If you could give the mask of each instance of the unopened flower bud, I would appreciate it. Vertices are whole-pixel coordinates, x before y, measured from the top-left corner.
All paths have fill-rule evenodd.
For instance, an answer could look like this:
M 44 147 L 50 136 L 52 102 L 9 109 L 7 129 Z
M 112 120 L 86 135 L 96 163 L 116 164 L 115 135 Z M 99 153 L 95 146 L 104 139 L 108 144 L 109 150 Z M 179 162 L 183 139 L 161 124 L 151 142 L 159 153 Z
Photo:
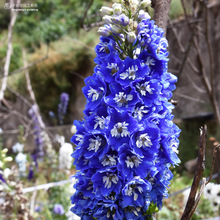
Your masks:
M 151 4 L 151 0 L 144 0 L 140 2 L 141 7 L 145 8 L 146 7 L 150 6 Z
M 113 7 L 113 13 L 116 15 L 120 15 L 122 12 L 122 5 L 117 3 L 115 3 L 111 6 Z
M 118 16 L 114 16 L 113 18 L 112 16 L 112 22 L 115 24 L 119 24 L 120 22 L 120 20 Z
M 115 25 L 112 25 L 111 29 L 114 34 L 117 34 L 121 33 L 121 28 Z
M 111 32 L 110 27 L 106 27 L 105 25 L 105 27 L 101 27 L 98 29 L 98 33 L 102 36 L 107 37 L 111 35 Z
M 121 25 L 126 26 L 129 24 L 129 19 L 125 14 L 121 14 L 119 17 L 120 23 Z
M 112 15 L 113 13 L 113 9 L 109 7 L 103 6 L 100 10 L 101 14 L 104 15 Z
M 106 16 L 103 16 L 102 20 L 107 24 L 113 23 L 112 22 L 112 17 L 108 15 L 104 15 Z
M 149 14 L 143 10 L 140 10 L 139 12 L 138 19 L 141 20 L 146 19 L 150 19 L 151 18 Z
M 121 40 L 122 41 L 124 42 L 125 40 L 124 34 L 120 33 L 122 34 L 118 34 L 120 35 L 118 36 Z
M 127 34 L 127 38 L 128 42 L 133 43 L 136 39 L 136 34 L 134 32 L 130 32 Z

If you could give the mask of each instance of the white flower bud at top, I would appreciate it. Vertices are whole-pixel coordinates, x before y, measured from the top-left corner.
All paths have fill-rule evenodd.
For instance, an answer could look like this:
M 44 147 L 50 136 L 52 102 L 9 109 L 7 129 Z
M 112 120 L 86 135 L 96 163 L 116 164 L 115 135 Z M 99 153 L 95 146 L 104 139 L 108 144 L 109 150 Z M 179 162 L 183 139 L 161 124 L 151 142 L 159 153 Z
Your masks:
M 143 10 L 140 10 L 139 12 L 138 19 L 142 20 L 145 19 L 150 19 L 151 18 L 149 14 Z
M 136 34 L 134 32 L 130 32 L 127 34 L 127 38 L 128 42 L 133 43 L 136 39 Z
M 112 5 L 113 9 L 113 13 L 116 15 L 120 15 L 122 13 L 123 9 L 122 10 L 122 5 L 117 3 L 115 3 Z
M 102 36 L 107 37 L 111 35 L 111 31 L 110 27 L 108 27 L 104 26 L 106 27 L 101 27 L 98 29 L 98 33 Z
M 112 17 L 108 15 L 104 15 L 106 16 L 103 16 L 102 20 L 107 24 L 111 24 L 112 22 Z
M 139 22 L 135 21 L 133 23 L 133 27 L 136 31 L 138 24 L 138 23 Z
M 139 5 L 139 0 L 129 0 L 129 4 L 132 6 L 136 6 Z
M 100 10 L 101 14 L 104 15 L 112 15 L 113 13 L 113 9 L 109 7 L 103 6 Z
M 118 37 L 124 42 L 125 40 L 125 38 L 124 34 L 121 33 L 121 35 L 120 33 Z
M 121 14 L 119 17 L 120 23 L 121 25 L 126 26 L 129 24 L 129 19 L 125 14 Z
M 120 22 L 120 20 L 118 16 L 113 16 L 112 18 L 112 22 L 115 24 L 119 24 Z
M 143 8 L 147 7 L 151 5 L 151 0 L 144 0 L 140 2 L 141 7 L 145 7 Z
M 115 25 L 112 25 L 111 29 L 114 34 L 117 34 L 121 33 L 121 28 Z

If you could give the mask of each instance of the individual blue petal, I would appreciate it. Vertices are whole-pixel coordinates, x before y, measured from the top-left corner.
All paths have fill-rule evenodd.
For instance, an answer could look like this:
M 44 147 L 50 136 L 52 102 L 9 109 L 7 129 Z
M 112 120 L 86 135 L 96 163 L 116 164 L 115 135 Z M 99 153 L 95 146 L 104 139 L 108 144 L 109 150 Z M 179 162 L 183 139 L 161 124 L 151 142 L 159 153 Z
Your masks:
M 94 134 L 95 133 L 103 133 L 107 127 L 108 125 L 108 123 L 107 116 L 108 118 L 107 107 L 105 104 L 103 104 L 92 114 L 88 117 L 86 118 L 85 122 L 85 126 L 87 130 Z
M 142 179 L 138 176 L 135 176 L 132 180 L 127 183 L 122 190 L 122 196 L 123 194 L 122 206 L 125 207 L 132 206 L 136 206 L 143 207 L 146 201 L 144 200 L 148 199 L 148 193 L 151 191 L 152 187 L 150 183 L 146 180 Z
M 94 59 L 95 63 L 100 64 L 101 64 L 105 61 L 105 57 L 110 53 L 116 52 L 115 51 L 115 42 L 113 38 L 114 37 L 100 37 L 100 43 L 96 46 L 95 51 L 97 55 L 97 58 Z
M 168 53 L 167 49 L 168 45 L 168 43 L 166 39 L 167 38 L 154 37 L 156 38 L 151 38 L 154 40 L 148 45 L 148 49 L 153 57 L 159 60 L 166 60 L 166 61 L 169 59 L 167 58 L 169 53 Z
M 96 196 L 102 195 L 103 196 L 109 196 L 112 191 L 116 193 L 118 195 L 121 189 L 121 180 L 116 168 L 106 168 L 108 169 L 98 171 L 98 172 L 93 175 L 91 179 L 92 179 L 94 185 L 94 189 L 96 194 Z
M 133 149 L 125 143 L 119 149 L 119 164 L 118 169 L 124 174 L 127 179 L 131 179 L 135 176 L 140 176 L 141 178 L 145 178 L 150 170 L 154 165 L 152 161 L 147 160 L 143 157 L 142 157 L 135 153 Z M 144 169 L 144 173 L 143 171 Z
M 85 127 L 83 122 L 76 120 L 75 119 L 74 124 L 76 127 L 77 132 L 72 136 L 71 141 L 73 143 L 76 145 L 80 144 L 83 140 L 84 135 L 86 131 Z
M 166 73 L 168 67 L 167 66 L 167 61 L 163 60 L 160 60 L 156 59 L 149 54 L 148 51 L 145 50 L 141 52 L 138 58 L 139 59 L 141 60 L 141 64 L 142 66 L 146 65 L 149 66 L 150 70 L 149 76 L 150 75 L 155 78 L 160 78 L 161 75 L 165 73 Z
M 94 215 L 97 219 L 104 220 L 118 220 L 123 219 L 124 215 L 123 212 L 117 204 L 113 203 L 110 203 L 106 202 L 104 203 L 99 203 L 99 207 Z
M 144 105 L 149 106 L 147 107 L 151 106 L 158 97 L 162 88 L 162 87 L 159 82 L 159 81 L 155 79 L 145 78 L 144 80 L 138 81 L 133 84 L 135 88 L 135 90 L 138 96 Z
M 108 147 L 107 141 L 105 137 L 101 134 L 87 134 L 84 136 L 84 140 L 80 148 L 81 149 L 82 149 L 83 156 L 87 159 L 89 159 L 94 156 L 98 157 L 101 154 L 103 154 L 103 151 L 107 151 Z
M 140 130 L 132 136 L 132 143 L 133 149 L 136 153 L 142 157 L 142 156 L 147 155 L 149 156 L 149 154 L 153 155 L 157 154 L 158 150 L 160 147 L 159 143 L 160 137 L 160 133 L 159 129 L 155 124 L 151 123 L 151 124 L 146 120 L 143 124 Z
M 122 69 L 123 69 L 123 65 L 124 65 L 122 61 L 117 54 L 110 54 L 105 58 L 105 62 L 103 62 L 99 69 L 100 73 L 103 75 L 105 82 L 110 83 L 115 81 L 115 78 L 118 72 Z
M 104 100 L 105 100 L 106 104 L 107 104 L 112 107 L 113 107 L 119 111 L 127 111 L 132 112 L 135 106 L 138 101 L 137 94 L 132 90 L 128 87 L 124 89 L 124 88 L 119 85 L 121 84 L 116 83 L 112 83 L 109 85 L 110 91 L 111 91 L 109 96 L 106 96 Z
M 132 134 L 138 129 L 137 125 L 137 121 L 130 115 L 126 112 L 120 112 L 120 114 L 117 110 L 113 109 L 109 109 L 110 118 L 108 132 L 108 136 L 110 144 L 116 148 L 114 149 L 118 149 L 123 143 L 128 143 Z
M 148 66 L 147 65 L 143 66 L 141 66 L 140 61 L 137 59 L 132 59 L 129 57 L 127 57 L 124 61 L 124 69 L 119 72 L 116 78 L 116 81 L 122 85 L 126 87 L 130 84 L 139 79 L 143 79 L 145 76 L 149 74 L 150 70 Z
M 82 90 L 84 94 L 87 99 L 86 109 L 88 109 L 91 111 L 92 111 L 100 105 L 104 96 L 106 92 L 106 86 L 102 79 L 97 75 L 95 75 L 88 77 L 85 81 L 86 85 Z

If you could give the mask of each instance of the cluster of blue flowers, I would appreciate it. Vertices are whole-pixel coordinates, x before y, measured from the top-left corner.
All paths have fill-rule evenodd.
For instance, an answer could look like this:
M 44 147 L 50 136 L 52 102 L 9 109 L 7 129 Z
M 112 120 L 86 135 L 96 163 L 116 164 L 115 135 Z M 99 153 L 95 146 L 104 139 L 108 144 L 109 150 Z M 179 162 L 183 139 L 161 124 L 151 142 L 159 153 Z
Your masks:
M 172 112 L 173 106 L 170 102 L 177 78 L 167 71 L 168 54 L 167 49 L 167 42 L 163 35 L 163 31 L 155 25 L 153 20 L 150 20 L 149 15 L 142 12 L 137 15 L 138 24 L 134 35 L 130 34 L 125 36 L 126 32 L 120 31 L 115 32 L 115 21 L 118 29 L 126 28 L 130 21 L 127 15 L 122 14 L 118 15 L 118 11 L 113 7 L 112 23 L 108 24 L 99 31 L 102 35 L 99 43 L 95 49 L 97 55 L 95 59 L 96 65 L 93 75 L 84 80 L 86 85 L 83 89 L 87 102 L 84 112 L 85 116 L 83 121 L 74 121 L 77 131 L 71 141 L 77 146 L 72 156 L 75 158 L 74 164 L 78 171 L 75 176 L 77 180 L 75 186 L 76 192 L 71 198 L 73 206 L 71 210 L 83 219 L 140 219 L 146 219 L 146 216 L 150 216 L 149 207 L 153 204 L 161 208 L 163 198 L 168 195 L 167 188 L 173 176 L 169 169 L 171 165 L 175 165 L 180 162 L 177 155 L 178 141 L 180 130 L 172 121 L 173 117 Z M 122 19 L 120 24 L 115 18 Z M 129 21 L 123 26 L 124 21 Z

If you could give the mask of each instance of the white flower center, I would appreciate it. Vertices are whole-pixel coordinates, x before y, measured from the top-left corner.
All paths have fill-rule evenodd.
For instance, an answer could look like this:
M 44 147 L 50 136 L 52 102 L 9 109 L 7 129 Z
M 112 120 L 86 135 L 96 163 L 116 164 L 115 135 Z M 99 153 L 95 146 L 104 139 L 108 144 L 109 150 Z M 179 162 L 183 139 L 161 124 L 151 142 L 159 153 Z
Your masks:
M 127 160 L 125 161 L 128 168 L 130 167 L 131 168 L 135 167 L 133 166 L 138 167 L 141 162 L 141 158 L 140 160 L 137 156 L 130 156 L 132 157 L 128 156 L 127 155 Z
M 154 59 L 149 56 L 148 56 L 146 61 L 145 64 L 149 66 L 154 66 L 155 64 L 155 59 Z
M 127 69 L 126 72 L 120 74 L 120 78 L 124 80 L 127 78 L 133 80 L 136 78 L 136 71 L 138 70 L 138 66 L 136 65 L 134 66 L 132 66 Z
M 116 165 L 117 161 L 116 160 L 116 155 L 110 156 L 112 155 L 105 155 L 105 156 L 102 162 L 101 162 L 103 166 L 112 166 Z
M 143 192 L 143 188 L 139 186 L 135 185 L 137 184 L 132 184 L 130 185 L 129 186 L 127 190 L 126 189 L 125 195 L 130 196 L 134 195 L 134 201 L 137 201 L 138 197 L 138 195 L 135 191 L 137 188 L 139 192 L 142 193 Z
M 80 142 L 79 143 L 83 140 L 84 136 L 81 134 L 76 134 L 76 141 Z
M 143 106 L 135 108 L 134 113 L 134 117 L 138 119 L 139 121 L 142 120 L 143 116 L 143 114 L 145 114 L 149 112 L 148 110 L 144 109 L 146 107 Z
M 111 131 L 111 134 L 113 138 L 114 136 L 118 138 L 121 137 L 125 137 L 130 135 L 130 132 L 129 132 L 127 127 L 129 124 L 125 122 L 118 122 L 113 128 Z
M 108 43 L 106 42 L 107 43 L 101 42 L 100 45 L 101 45 L 99 49 L 99 52 L 106 52 L 107 49 L 108 51 Z
M 178 141 L 177 143 L 176 141 L 172 139 L 170 142 L 170 146 L 175 153 L 178 154 L 179 152 L 178 148 L 177 150 L 178 145 Z
M 116 94 L 114 99 L 113 99 L 117 104 L 118 107 L 122 107 L 122 106 L 127 104 L 129 100 L 130 102 L 133 98 L 133 95 L 129 94 L 127 95 L 123 93 L 125 92 L 119 92 L 119 94 Z
M 94 101 L 98 100 L 99 96 L 99 92 L 91 87 L 90 86 L 90 90 L 88 90 L 88 94 L 87 94 L 90 99 L 91 97 L 93 102 Z
M 136 88 L 137 86 L 137 88 L 141 94 L 141 95 L 146 96 L 147 92 L 150 94 L 153 94 L 152 89 L 150 87 L 149 82 L 146 82 L 142 84 L 137 83 Z
M 112 183 L 117 184 L 118 182 L 118 178 L 116 174 L 111 174 L 107 173 L 107 176 L 103 176 L 103 183 L 105 184 L 105 188 L 109 189 L 110 187 L 111 189 Z
M 118 73 L 119 67 L 117 65 L 117 63 L 112 63 L 110 64 L 109 62 L 106 68 L 111 69 L 111 74 L 114 75 L 117 71 Z
M 96 125 L 95 123 L 94 128 L 95 130 L 98 126 L 101 127 L 99 128 L 103 130 L 105 126 L 105 120 L 104 116 L 100 117 L 101 116 L 96 116 L 95 119 Z
M 152 143 L 148 134 L 146 132 L 145 134 L 141 134 L 138 138 L 138 140 L 136 142 L 137 147 L 139 148 L 144 147 L 144 148 L 147 147 L 151 147 L 152 145 Z
M 98 136 L 97 135 L 96 139 L 94 139 L 90 138 L 89 141 L 90 143 L 88 149 L 89 151 L 94 150 L 96 152 L 97 152 L 102 143 L 101 144 L 102 139 Z

